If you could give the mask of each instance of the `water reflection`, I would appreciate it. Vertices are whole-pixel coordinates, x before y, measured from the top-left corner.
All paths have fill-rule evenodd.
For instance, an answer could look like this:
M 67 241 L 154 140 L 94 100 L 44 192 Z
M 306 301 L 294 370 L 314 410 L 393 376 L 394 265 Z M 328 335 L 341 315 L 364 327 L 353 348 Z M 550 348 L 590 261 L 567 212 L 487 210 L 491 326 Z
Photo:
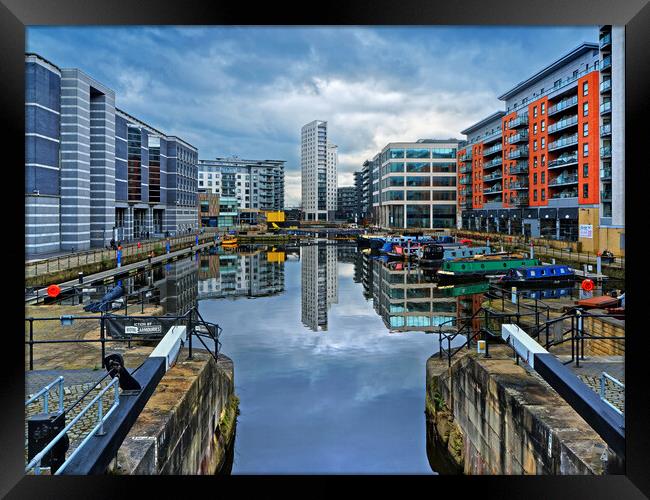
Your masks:
M 238 253 L 204 254 L 200 258 L 198 290 L 198 300 L 228 298 L 235 299 L 241 297 L 260 297 L 282 293 L 284 289 L 284 264 L 286 256 L 284 250 L 267 250 L 258 249 L 250 251 L 245 251 Z
M 327 313 L 332 304 L 338 303 L 338 285 L 337 248 L 336 244 L 327 244 L 322 242 L 315 245 L 304 246 L 300 248 L 300 258 L 302 262 L 301 271 L 301 297 L 302 321 L 305 326 L 314 331 L 327 331 Z

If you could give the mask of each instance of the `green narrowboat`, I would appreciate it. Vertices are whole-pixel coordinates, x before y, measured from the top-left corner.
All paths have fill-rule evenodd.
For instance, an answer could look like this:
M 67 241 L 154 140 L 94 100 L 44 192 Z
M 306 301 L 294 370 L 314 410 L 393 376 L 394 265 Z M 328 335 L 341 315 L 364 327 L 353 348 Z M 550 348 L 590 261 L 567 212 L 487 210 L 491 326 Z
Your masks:
M 540 259 L 522 258 L 503 258 L 501 259 L 460 259 L 444 262 L 436 274 L 438 278 L 439 282 L 446 283 L 465 281 L 479 280 L 487 276 L 503 276 L 511 269 L 529 266 L 537 266 L 541 265 Z

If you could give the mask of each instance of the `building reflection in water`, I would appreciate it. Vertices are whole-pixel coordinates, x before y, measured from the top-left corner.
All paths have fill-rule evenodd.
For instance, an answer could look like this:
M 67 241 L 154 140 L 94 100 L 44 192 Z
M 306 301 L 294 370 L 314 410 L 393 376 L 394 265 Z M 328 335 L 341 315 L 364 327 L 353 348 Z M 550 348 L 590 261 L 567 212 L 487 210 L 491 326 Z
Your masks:
M 355 281 L 362 282 L 365 297 L 373 300 L 373 307 L 391 332 L 421 331 L 428 332 L 438 331 L 440 325 L 452 328 L 457 320 L 463 317 L 471 316 L 481 305 L 484 289 L 457 288 L 453 287 L 439 288 L 432 274 L 418 267 L 417 264 L 399 261 L 388 262 L 372 259 L 365 255 L 355 258 Z
M 205 254 L 201 256 L 199 271 L 198 294 L 199 300 L 208 299 L 251 297 L 260 297 L 278 294 L 284 291 L 284 264 L 286 256 L 284 250 L 268 249 L 260 249 L 249 251 L 245 250 L 237 252 L 213 254 Z
M 301 271 L 302 323 L 308 328 L 314 331 L 327 331 L 327 312 L 332 303 L 338 303 L 338 281 L 337 248 L 336 244 L 319 243 L 300 247 Z

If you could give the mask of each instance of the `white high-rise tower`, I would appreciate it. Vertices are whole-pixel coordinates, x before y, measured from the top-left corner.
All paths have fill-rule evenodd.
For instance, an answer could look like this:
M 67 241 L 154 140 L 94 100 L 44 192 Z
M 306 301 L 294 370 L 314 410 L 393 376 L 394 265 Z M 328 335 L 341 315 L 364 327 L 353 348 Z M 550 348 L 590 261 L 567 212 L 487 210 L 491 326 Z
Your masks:
M 337 200 L 337 146 L 328 142 L 327 121 L 316 120 L 303 126 L 301 130 L 301 169 L 302 181 L 301 185 L 302 207 L 305 220 L 311 221 L 322 220 L 334 220 Z

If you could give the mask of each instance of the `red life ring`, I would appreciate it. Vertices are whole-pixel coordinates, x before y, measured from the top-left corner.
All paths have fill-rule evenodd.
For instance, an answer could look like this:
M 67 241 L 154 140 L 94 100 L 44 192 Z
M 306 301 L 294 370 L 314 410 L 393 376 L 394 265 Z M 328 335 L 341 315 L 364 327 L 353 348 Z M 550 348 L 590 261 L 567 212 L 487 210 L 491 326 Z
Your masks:
M 581 286 L 581 287 L 583 290 L 588 292 L 593 290 L 594 286 L 594 282 L 590 279 L 586 279 L 582 281 Z
M 47 295 L 53 298 L 57 297 L 60 293 L 61 291 L 59 286 L 55 284 L 52 285 L 50 285 L 47 289 Z

